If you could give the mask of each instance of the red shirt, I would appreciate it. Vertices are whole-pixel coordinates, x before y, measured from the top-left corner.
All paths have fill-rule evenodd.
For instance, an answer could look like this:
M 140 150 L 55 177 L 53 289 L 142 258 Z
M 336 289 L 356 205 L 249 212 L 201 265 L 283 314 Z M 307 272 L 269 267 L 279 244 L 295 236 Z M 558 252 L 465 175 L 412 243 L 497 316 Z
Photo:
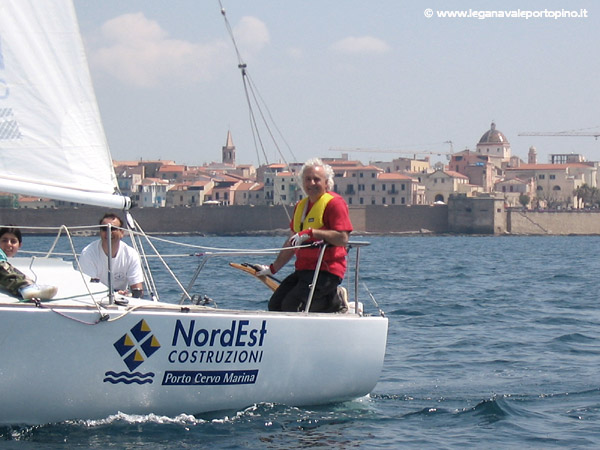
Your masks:
M 323 229 L 352 232 L 353 228 L 349 216 L 348 207 L 343 198 L 338 194 L 334 192 L 328 192 L 335 197 L 330 200 L 325 208 L 323 216 Z M 321 266 L 321 270 L 326 271 L 343 278 L 346 270 L 346 247 L 328 246 L 325 252 Z M 295 270 L 315 270 L 321 248 L 317 247 L 315 248 L 301 248 L 296 251 L 296 255 Z M 289 226 L 293 230 L 293 218 Z M 309 211 L 312 206 L 309 202 Z

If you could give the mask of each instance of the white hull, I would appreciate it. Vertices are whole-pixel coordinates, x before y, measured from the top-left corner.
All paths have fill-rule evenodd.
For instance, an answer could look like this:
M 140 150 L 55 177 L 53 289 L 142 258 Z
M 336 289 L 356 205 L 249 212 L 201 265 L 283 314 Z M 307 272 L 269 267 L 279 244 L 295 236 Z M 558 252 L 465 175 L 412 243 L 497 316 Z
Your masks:
M 369 393 L 377 383 L 383 363 L 387 336 L 387 319 L 383 317 L 361 317 L 356 315 L 287 313 L 221 310 L 198 306 L 182 306 L 140 300 L 125 307 L 103 303 L 102 312 L 111 317 L 94 325 L 83 324 L 96 322 L 101 314 L 92 304 L 85 306 L 85 297 L 42 303 L 41 308 L 29 303 L 14 303 L 14 299 L 3 295 L 0 299 L 0 399 L 0 424 L 34 424 L 76 419 L 104 418 L 119 411 L 132 414 L 154 413 L 171 416 L 241 408 L 260 402 L 271 402 L 292 405 L 322 404 L 355 398 Z M 60 261 L 61 275 L 52 275 L 74 290 L 86 286 L 77 272 Z M 35 270 L 43 282 L 57 269 L 55 260 L 35 260 Z

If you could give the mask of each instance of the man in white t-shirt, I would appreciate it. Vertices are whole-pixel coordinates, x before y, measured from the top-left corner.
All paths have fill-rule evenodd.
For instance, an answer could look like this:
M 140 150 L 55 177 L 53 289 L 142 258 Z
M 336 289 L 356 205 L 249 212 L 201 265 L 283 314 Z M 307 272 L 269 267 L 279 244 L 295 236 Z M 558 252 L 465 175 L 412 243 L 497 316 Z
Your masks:
M 143 293 L 143 274 L 139 255 L 135 249 L 120 240 L 124 237 L 123 223 L 120 217 L 115 214 L 106 213 L 100 221 L 100 225 L 111 225 L 111 245 L 112 253 L 111 268 L 113 288 L 123 294 L 128 294 L 128 287 L 134 297 L 141 297 Z M 91 243 L 83 249 L 79 261 L 82 271 L 91 277 L 97 279 L 108 286 L 108 227 L 102 227 L 100 231 L 100 240 Z

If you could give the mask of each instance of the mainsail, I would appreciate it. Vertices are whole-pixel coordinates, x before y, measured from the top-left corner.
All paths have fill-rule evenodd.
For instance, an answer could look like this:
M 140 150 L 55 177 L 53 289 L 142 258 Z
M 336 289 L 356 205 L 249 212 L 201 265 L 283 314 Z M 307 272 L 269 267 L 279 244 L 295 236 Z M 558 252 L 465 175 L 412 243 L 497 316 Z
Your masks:
M 117 194 L 117 183 L 92 84 L 74 7 L 71 0 L 0 0 L 0 192 L 10 192 L 107 207 L 128 208 L 129 199 Z

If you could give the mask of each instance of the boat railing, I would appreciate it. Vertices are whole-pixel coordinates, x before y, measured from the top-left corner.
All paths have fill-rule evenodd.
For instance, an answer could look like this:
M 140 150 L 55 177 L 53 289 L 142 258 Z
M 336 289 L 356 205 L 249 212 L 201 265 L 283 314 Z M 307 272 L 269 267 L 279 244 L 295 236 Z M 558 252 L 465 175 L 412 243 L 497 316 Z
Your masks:
M 186 300 L 192 302 L 196 301 L 198 295 L 191 295 L 199 275 L 207 263 L 214 258 L 250 256 L 260 256 L 277 254 L 282 248 L 266 249 L 246 249 L 242 250 L 230 249 L 224 249 L 185 244 L 187 246 L 202 250 L 201 253 L 171 255 L 159 253 L 155 246 L 151 244 L 152 250 L 165 266 L 170 275 L 174 278 L 182 293 L 178 304 L 183 304 Z M 32 254 L 41 253 L 46 257 L 52 256 L 73 256 L 75 266 L 79 270 L 78 256 L 71 236 L 94 235 L 101 226 L 96 224 L 95 226 L 67 227 L 60 227 L 48 252 L 23 252 Z M 348 251 L 347 261 L 348 267 L 345 284 L 348 294 L 350 306 L 354 306 L 354 314 L 362 315 L 359 299 L 360 273 L 360 252 L 362 247 L 370 245 L 370 242 L 354 241 L 349 241 L 347 245 Z M 181 282 L 166 262 L 164 258 L 188 256 L 202 257 L 190 280 L 187 284 Z M 321 242 L 318 263 L 303 313 L 308 313 L 312 303 L 316 284 L 325 252 L 328 246 Z M 153 240 L 163 241 L 172 244 L 182 244 L 172 240 L 124 229 L 131 233 L 132 242 L 135 242 L 134 237 L 144 237 L 146 242 Z M 67 236 L 72 253 L 68 254 L 56 252 L 55 247 L 62 234 Z M 149 287 L 148 295 L 154 300 L 159 300 L 158 291 L 151 276 L 146 278 L 146 283 Z M 147 255 L 142 244 L 135 247 L 140 252 L 148 273 L 150 268 L 146 260 L 153 255 Z M 23 227 L 19 228 L 42 230 L 46 234 L 52 229 L 57 232 L 57 227 Z M 373 297 L 366 287 L 364 286 L 376 307 L 378 307 Z M 109 288 L 109 297 L 113 290 Z
M 279 250 L 260 250 L 246 251 L 207 251 L 202 254 L 202 259 L 199 263 L 186 288 L 180 299 L 179 304 L 183 304 L 187 300 L 192 301 L 192 296 L 188 293 L 192 292 L 194 286 L 200 274 L 208 262 L 214 258 L 248 256 L 276 254 Z M 360 265 L 360 249 L 371 244 L 368 242 L 354 241 L 350 241 L 347 246 L 348 250 L 355 249 L 355 257 L 353 270 L 348 270 L 348 278 L 353 276 L 353 280 L 352 298 L 354 302 L 354 313 L 357 315 L 363 315 L 362 309 L 359 307 Z M 303 312 L 308 314 L 312 301 L 324 255 L 327 248 L 327 244 L 322 242 L 317 244 L 321 248 L 314 276 L 311 284 L 308 298 Z M 348 267 L 350 268 L 351 259 L 348 257 Z M 373 296 L 369 294 L 374 302 Z M 309 247 L 310 245 L 304 246 Z
M 201 272 L 209 261 L 214 258 L 225 257 L 253 256 L 260 255 L 267 255 L 276 253 L 276 250 L 264 250 L 250 251 L 246 250 L 244 251 L 206 251 L 201 254 L 202 258 L 198 265 L 187 286 L 182 293 L 179 303 L 181 305 L 187 300 L 192 300 L 192 296 L 189 294 L 192 290 Z
M 360 266 L 360 248 L 371 244 L 369 242 L 359 241 L 349 241 L 347 245 L 348 252 L 355 247 L 356 253 L 354 271 L 347 271 L 354 274 L 354 287 L 353 291 L 354 307 L 354 313 L 358 315 L 362 315 L 361 309 L 359 306 L 359 288 Z M 313 297 L 325 252 L 327 248 L 328 244 L 324 242 L 318 244 L 321 248 L 318 259 L 309 294 L 304 311 L 304 313 L 308 314 L 311 306 Z
M 304 312 L 307 314 L 309 313 L 317 283 L 320 270 L 325 252 L 327 248 L 327 244 L 328 243 L 324 242 L 321 244 L 321 248 L 314 273 L 312 282 L 310 286 L 309 296 L 308 296 Z
M 363 313 L 359 307 L 359 290 L 360 268 L 360 252 L 362 247 L 370 246 L 370 242 L 362 241 L 349 241 L 347 246 L 349 250 L 356 249 L 355 256 L 354 266 L 354 270 L 349 272 L 350 275 L 354 275 L 353 285 L 354 289 L 354 296 L 355 314 L 360 315 Z M 350 263 L 350 260 L 347 262 Z

